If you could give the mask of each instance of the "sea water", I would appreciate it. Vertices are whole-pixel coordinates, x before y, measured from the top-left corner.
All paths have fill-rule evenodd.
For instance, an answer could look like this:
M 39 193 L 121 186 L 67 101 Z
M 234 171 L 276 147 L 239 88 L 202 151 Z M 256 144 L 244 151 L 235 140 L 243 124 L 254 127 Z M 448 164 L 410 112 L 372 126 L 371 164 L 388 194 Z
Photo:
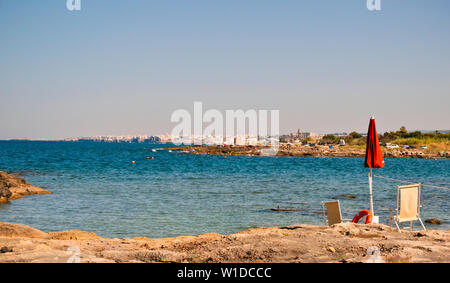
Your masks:
M 340 199 L 343 218 L 352 218 L 358 211 L 369 208 L 368 169 L 363 168 L 363 158 L 289 157 L 268 157 L 195 155 L 177 151 L 153 150 L 174 145 L 131 143 L 73 142 L 13 141 L 0 141 L 0 170 L 19 174 L 32 184 L 49 190 L 53 194 L 29 196 L 0 205 L 0 221 L 25 224 L 47 232 L 75 229 L 94 232 L 101 236 L 122 238 L 139 236 L 154 237 L 167 237 L 214 232 L 228 234 L 252 227 L 309 224 L 323 225 L 322 201 Z M 450 187 L 450 159 L 396 159 L 388 158 L 384 168 L 375 170 L 374 174 L 397 179 L 446 187 Z M 422 219 L 437 218 L 444 221 L 443 225 L 425 225 L 434 229 L 450 229 L 449 204 L 450 190 L 424 186 L 422 190 Z M 380 216 L 380 222 L 387 225 L 391 208 L 395 214 L 396 202 L 396 186 L 404 183 L 374 178 L 373 189 L 375 214 Z M 270 210 L 279 207 L 293 209 L 293 211 L 278 212 Z M 357 198 L 346 198 L 341 195 L 351 195 Z

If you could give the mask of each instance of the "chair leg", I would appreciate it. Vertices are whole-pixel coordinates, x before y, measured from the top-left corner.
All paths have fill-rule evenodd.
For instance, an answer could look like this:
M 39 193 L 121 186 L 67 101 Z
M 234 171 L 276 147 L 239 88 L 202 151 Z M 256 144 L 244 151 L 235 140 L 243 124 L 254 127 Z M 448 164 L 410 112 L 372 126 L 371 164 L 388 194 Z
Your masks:
M 390 209 L 389 220 L 389 227 L 393 227 L 391 226 L 392 218 L 392 209 Z
M 322 201 L 323 216 L 324 225 L 327 226 L 328 225 L 325 214 L 325 207 L 323 202 Z
M 420 221 L 422 228 L 423 226 L 423 230 L 427 230 L 426 229 L 421 219 L 419 217 L 419 223 Z
M 399 233 L 401 233 L 401 230 L 397 222 L 397 221 L 394 220 L 394 222 L 397 228 Z

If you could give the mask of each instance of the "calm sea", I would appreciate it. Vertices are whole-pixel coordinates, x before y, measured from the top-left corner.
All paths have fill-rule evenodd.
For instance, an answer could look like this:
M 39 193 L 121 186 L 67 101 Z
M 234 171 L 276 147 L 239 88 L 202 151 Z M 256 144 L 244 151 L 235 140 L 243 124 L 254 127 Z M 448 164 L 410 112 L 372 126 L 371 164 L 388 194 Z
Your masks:
M 48 232 L 73 229 L 91 231 L 106 237 L 166 237 L 210 232 L 233 233 L 250 227 L 291 225 L 300 223 L 323 224 L 321 201 L 339 199 L 342 194 L 355 195 L 355 199 L 340 199 L 344 218 L 351 218 L 360 210 L 369 208 L 367 172 L 361 158 L 266 157 L 215 156 L 197 155 L 159 150 L 154 154 L 153 150 L 167 145 L 81 142 L 56 142 L 0 141 L 0 170 L 21 174 L 30 183 L 50 190 L 53 194 L 47 195 L 28 196 L 0 206 L 0 221 L 26 224 Z M 450 187 L 450 160 L 400 159 L 386 159 L 386 167 L 375 172 L 379 175 L 406 180 Z M 422 196 L 422 219 L 435 218 L 442 220 L 447 224 L 432 227 L 436 229 L 450 229 L 449 190 L 423 187 Z M 386 223 L 390 208 L 395 208 L 397 182 L 374 178 L 374 202 L 376 215 L 380 215 L 380 222 Z M 295 208 L 296 212 L 274 212 L 269 210 L 278 206 Z

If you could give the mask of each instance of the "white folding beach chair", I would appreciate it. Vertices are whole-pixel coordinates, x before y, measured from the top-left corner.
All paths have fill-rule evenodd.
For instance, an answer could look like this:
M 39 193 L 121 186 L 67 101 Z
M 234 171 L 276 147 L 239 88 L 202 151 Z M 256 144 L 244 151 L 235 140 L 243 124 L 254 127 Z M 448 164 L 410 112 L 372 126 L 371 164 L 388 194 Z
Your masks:
M 339 200 L 334 201 L 322 202 L 323 213 L 324 221 L 325 225 L 327 225 L 331 226 L 335 224 L 341 223 L 345 220 L 347 221 L 350 219 L 343 219 L 342 217 Z M 324 217 L 326 213 L 327 217 Z
M 410 226 L 411 232 L 413 227 L 413 221 L 419 221 L 424 230 L 426 229 L 420 217 L 420 207 L 421 209 L 420 198 L 421 184 L 412 184 L 414 185 L 397 186 L 397 201 L 396 216 L 394 216 L 394 222 L 399 232 L 401 232 L 400 227 L 400 223 L 405 222 L 410 222 Z

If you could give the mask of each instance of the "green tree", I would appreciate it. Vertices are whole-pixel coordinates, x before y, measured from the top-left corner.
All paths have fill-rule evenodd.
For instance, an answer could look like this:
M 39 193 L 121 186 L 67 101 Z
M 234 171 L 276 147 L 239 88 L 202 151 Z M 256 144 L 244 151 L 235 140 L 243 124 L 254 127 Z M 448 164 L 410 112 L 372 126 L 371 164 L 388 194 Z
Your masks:
M 348 135 L 354 139 L 361 138 L 362 136 L 362 135 L 354 131 L 352 132 Z
M 323 136 L 321 140 L 322 140 L 322 142 L 332 143 L 336 143 L 340 141 L 339 140 L 336 136 L 331 134 L 326 134 L 328 135 Z
M 327 140 L 335 140 L 336 138 L 336 136 L 331 134 L 328 134 L 322 137 L 324 138 L 322 139 Z

